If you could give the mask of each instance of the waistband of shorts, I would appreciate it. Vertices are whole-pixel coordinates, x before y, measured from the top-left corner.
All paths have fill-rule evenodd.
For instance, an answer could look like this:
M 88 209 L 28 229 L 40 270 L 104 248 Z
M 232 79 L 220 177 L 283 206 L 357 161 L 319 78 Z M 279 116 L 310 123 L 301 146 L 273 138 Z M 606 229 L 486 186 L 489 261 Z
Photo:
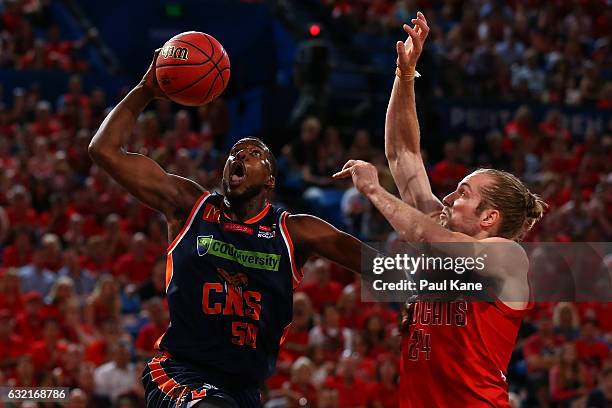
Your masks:
M 238 375 L 226 372 L 214 366 L 201 363 L 202 362 L 193 362 L 186 359 L 181 356 L 173 355 L 167 351 L 163 351 L 162 355 L 175 362 L 192 368 L 201 376 L 203 381 L 219 388 L 231 391 L 259 391 L 262 387 L 263 383 L 242 377 Z

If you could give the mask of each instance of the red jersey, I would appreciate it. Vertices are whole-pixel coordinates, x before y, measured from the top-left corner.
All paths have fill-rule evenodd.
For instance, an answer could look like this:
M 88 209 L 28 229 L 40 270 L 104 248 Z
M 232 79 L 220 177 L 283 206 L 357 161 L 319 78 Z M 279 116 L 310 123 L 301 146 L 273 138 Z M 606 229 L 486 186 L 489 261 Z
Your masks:
M 458 301 L 448 302 L 423 302 L 415 303 L 410 328 L 402 340 L 402 350 L 400 384 L 400 408 L 463 407 L 509 407 L 505 375 L 522 318 L 527 312 L 511 309 L 500 301 L 494 303 Z

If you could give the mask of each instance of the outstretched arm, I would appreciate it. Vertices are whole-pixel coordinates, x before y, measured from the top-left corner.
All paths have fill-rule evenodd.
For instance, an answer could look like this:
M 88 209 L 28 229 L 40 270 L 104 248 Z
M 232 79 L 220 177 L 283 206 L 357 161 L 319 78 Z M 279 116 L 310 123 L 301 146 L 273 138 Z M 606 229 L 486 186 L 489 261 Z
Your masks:
M 361 254 L 362 248 L 369 248 L 356 238 L 344 232 L 339 230 L 325 221 L 312 215 L 301 214 L 299 215 L 290 215 L 287 219 L 286 224 L 290 234 L 297 248 L 296 254 L 299 256 L 298 263 L 303 264 L 310 256 L 317 255 L 321 256 L 337 263 L 357 273 L 361 273 Z
M 415 71 L 416 64 L 421 53 L 423 45 L 429 31 L 424 15 L 419 12 L 416 19 L 411 20 L 416 26 L 412 28 L 405 24 L 403 28 L 410 35 L 405 42 L 397 41 L 396 48 L 398 56 L 397 63 L 400 70 L 394 82 L 387 110 L 385 125 L 385 151 L 389 164 L 390 169 L 403 201 L 426 213 L 435 215 L 440 212 L 443 206 L 437 198 L 433 195 L 420 152 L 420 133 L 416 109 L 414 85 Z
M 176 211 L 181 210 L 188 213 L 199 196 L 204 192 L 203 188 L 194 182 L 175 175 L 169 174 L 153 160 L 146 156 L 125 151 L 125 147 L 138 116 L 154 98 L 164 97 L 155 80 L 155 60 L 157 56 L 156 52 L 152 63 L 142 80 L 111 112 L 105 119 L 89 145 L 89 153 L 93 161 L 103 169 L 130 193 L 145 204 L 165 214 L 169 220 L 173 218 Z
M 349 160 L 340 172 L 335 174 L 334 178 L 351 178 L 356 188 L 369 199 L 387 220 L 398 234 L 401 240 L 406 242 L 427 243 L 451 256 L 476 256 L 482 253 L 487 253 L 487 260 L 484 270 L 480 271 L 481 275 L 491 277 L 500 281 L 500 299 L 504 300 L 510 307 L 523 308 L 529 295 L 529 287 L 527 282 L 528 260 L 524 250 L 516 243 L 505 238 L 495 237 L 480 239 L 458 232 L 451 231 L 441 226 L 427 215 L 405 203 L 386 191 L 379 184 L 376 167 L 369 163 L 359 160 Z M 464 245 L 452 245 L 460 242 Z

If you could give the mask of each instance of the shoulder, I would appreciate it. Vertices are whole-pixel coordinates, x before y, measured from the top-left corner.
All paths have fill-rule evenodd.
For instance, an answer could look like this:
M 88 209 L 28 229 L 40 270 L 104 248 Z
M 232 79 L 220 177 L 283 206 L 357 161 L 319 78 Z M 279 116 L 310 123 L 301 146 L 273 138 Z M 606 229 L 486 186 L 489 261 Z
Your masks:
M 526 252 L 522 246 L 518 242 L 500 237 L 493 237 L 487 238 L 478 241 L 480 253 L 485 253 L 497 262 L 503 262 L 504 264 L 507 262 L 512 263 L 515 267 L 522 266 L 528 266 L 528 257 Z

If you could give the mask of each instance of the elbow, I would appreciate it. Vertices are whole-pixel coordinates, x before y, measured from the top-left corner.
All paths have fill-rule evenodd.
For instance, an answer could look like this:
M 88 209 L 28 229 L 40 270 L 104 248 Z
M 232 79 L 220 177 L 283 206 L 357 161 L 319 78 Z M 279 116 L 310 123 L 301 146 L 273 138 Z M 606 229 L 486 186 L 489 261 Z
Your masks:
M 103 153 L 102 155 L 102 149 L 99 145 L 99 144 L 92 140 L 89 145 L 88 148 L 88 152 L 89 156 L 95 164 L 102 160 Z
M 88 147 L 88 153 L 90 157 L 93 162 L 100 165 L 108 160 L 110 156 L 108 147 L 101 146 L 99 142 L 95 142 L 95 137 L 90 143 Z

